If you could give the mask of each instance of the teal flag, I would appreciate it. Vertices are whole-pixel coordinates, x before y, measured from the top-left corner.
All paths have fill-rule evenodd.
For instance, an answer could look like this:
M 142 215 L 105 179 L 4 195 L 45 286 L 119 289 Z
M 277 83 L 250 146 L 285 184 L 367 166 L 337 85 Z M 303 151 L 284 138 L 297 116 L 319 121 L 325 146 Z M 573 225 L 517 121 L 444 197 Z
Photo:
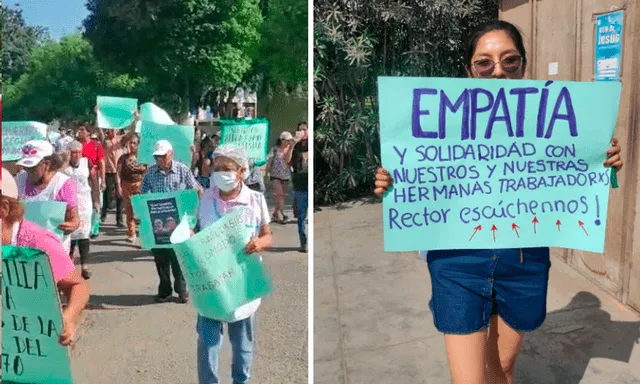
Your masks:
M 129 127 L 135 118 L 135 112 L 137 108 L 138 99 L 102 96 L 97 96 L 97 124 L 99 128 L 108 129 L 123 129 Z
M 168 125 L 175 125 L 175 122 L 171 118 L 167 112 L 158 106 L 150 102 L 140 105 L 140 121 L 147 121 L 159 124 Z
M 140 219 L 139 237 L 141 247 L 146 249 L 161 248 L 171 248 L 170 237 L 172 233 L 180 222 L 180 218 L 187 214 L 191 228 L 195 227 L 198 204 L 198 195 L 196 190 L 189 189 L 180 191 L 164 193 L 151 193 L 136 195 L 132 196 L 132 207 L 135 216 Z
M 182 222 L 171 238 L 182 271 L 192 297 L 192 301 L 197 310 L 202 316 L 222 321 L 229 319 L 237 308 L 259 298 L 271 293 L 271 279 L 266 275 L 263 264 L 258 254 L 246 255 L 244 250 L 255 228 L 253 224 L 245 222 L 245 207 L 233 211 L 210 226 L 189 238 L 189 230 L 186 220 Z
M 192 153 L 192 147 L 194 144 L 194 127 L 181 125 L 168 125 L 160 124 L 148 121 L 142 121 L 141 125 L 140 142 L 138 153 L 138 161 L 142 164 L 154 164 L 155 160 L 153 157 L 154 147 L 155 143 L 160 140 L 167 140 L 172 144 L 174 153 L 174 159 L 189 166 L 191 165 Z
M 68 349 L 59 343 L 59 336 L 63 330 L 63 323 L 58 291 L 52 272 L 48 256 L 40 250 L 2 245 L 2 382 L 38 384 L 73 384 Z
M 34 140 L 47 140 L 47 125 L 42 123 L 30 121 L 2 121 L 2 161 L 15 161 L 20 159 L 22 155 L 22 148 L 27 141 Z
M 381 77 L 379 82 L 380 128 L 382 163 L 394 180 L 394 188 L 384 196 L 384 242 L 386 251 L 439 250 L 444 249 L 494 249 L 551 246 L 603 253 L 611 172 L 603 166 L 616 125 L 621 87 L 620 82 L 594 83 L 541 81 Z
M 245 148 L 249 162 L 257 166 L 266 164 L 268 152 L 268 144 L 270 129 L 269 121 L 265 118 L 258 118 L 249 120 L 220 120 L 221 130 L 221 135 L 220 144 L 232 144 Z
M 55 233 L 61 240 L 64 234 L 58 227 L 61 223 L 65 222 L 66 210 L 67 204 L 63 202 L 53 201 L 32 201 L 28 202 L 22 201 L 25 211 L 24 218 L 38 225 L 43 228 Z

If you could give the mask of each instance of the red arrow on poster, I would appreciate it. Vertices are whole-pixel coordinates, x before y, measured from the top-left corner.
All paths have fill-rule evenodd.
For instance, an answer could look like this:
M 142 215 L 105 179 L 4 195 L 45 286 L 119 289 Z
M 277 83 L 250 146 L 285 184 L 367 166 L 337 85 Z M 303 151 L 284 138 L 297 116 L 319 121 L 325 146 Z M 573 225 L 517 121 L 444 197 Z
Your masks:
M 512 230 L 514 230 L 518 238 L 520 238 L 518 230 L 519 226 L 515 223 L 513 223 L 512 226 Z
M 532 222 L 534 227 L 534 234 L 537 234 L 537 224 L 539 221 L 537 218 L 537 216 L 534 216 L 534 218 Z
M 561 231 L 561 224 L 562 224 L 560 220 L 559 219 L 556 223 L 557 227 L 558 227 L 558 231 Z
M 495 243 L 496 241 L 496 234 L 497 228 L 494 224 L 491 229 L 493 233 L 493 237 Z
M 469 240 L 470 242 L 478 231 L 482 230 L 482 226 L 480 225 L 479 225 L 473 229 L 475 229 L 475 230 L 471 237 L 470 238 Z
M 589 235 L 585 227 L 584 228 L 584 224 L 583 222 L 579 220 L 578 225 L 579 223 L 579 225 L 583 230 L 588 237 Z

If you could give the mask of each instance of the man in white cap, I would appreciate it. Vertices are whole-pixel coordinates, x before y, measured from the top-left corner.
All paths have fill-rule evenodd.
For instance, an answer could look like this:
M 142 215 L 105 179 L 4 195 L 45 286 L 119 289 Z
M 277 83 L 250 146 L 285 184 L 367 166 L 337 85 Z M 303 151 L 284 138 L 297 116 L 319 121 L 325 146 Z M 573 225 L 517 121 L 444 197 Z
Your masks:
M 155 144 L 153 154 L 156 164 L 150 166 L 142 181 L 141 193 L 154 193 L 171 192 L 192 189 L 197 190 L 200 197 L 202 193 L 202 189 L 188 166 L 173 159 L 173 149 L 171 143 L 166 140 L 160 140 Z M 161 249 L 152 249 L 160 281 L 156 302 L 164 302 L 169 301 L 173 293 L 170 275 L 173 270 L 174 282 L 174 289 L 178 295 L 180 303 L 188 303 L 187 287 L 174 251 L 171 247 Z

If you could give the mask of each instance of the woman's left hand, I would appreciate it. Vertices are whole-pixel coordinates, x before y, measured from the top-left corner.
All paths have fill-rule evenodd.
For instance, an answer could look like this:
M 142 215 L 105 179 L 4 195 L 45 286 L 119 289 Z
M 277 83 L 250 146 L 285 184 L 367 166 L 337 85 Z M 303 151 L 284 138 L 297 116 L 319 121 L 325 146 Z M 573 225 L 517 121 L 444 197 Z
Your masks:
M 58 227 L 58 229 L 62 230 L 66 235 L 70 234 L 76 230 L 77 228 L 78 227 L 71 222 L 62 222 Z
M 264 249 L 260 240 L 260 238 L 252 238 L 248 243 L 245 248 L 245 253 L 247 254 L 251 254 L 255 253 L 260 252 Z
M 618 144 L 618 140 L 614 138 L 611 142 L 611 147 L 606 153 L 608 158 L 603 165 L 606 167 L 612 167 L 619 171 L 623 167 L 623 163 L 620 154 L 621 149 Z
M 65 346 L 69 346 L 74 340 L 76 332 L 76 325 L 74 321 L 63 314 L 63 330 L 60 335 L 59 340 L 60 344 Z

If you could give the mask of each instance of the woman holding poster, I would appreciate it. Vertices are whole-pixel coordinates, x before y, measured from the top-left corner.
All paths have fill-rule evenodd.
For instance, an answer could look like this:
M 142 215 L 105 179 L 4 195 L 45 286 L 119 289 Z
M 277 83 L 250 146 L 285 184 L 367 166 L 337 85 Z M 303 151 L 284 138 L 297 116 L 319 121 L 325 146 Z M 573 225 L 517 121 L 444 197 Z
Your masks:
M 253 229 L 252 238 L 246 246 L 245 253 L 250 254 L 260 252 L 272 245 L 272 238 L 269 226 L 269 212 L 264 195 L 248 188 L 244 182 L 249 166 L 244 149 L 231 145 L 223 144 L 214 151 L 212 181 L 212 188 L 206 190 L 200 202 L 198 215 L 201 228 L 206 228 L 236 208 L 245 207 L 248 216 L 246 224 Z M 219 383 L 218 362 L 223 333 L 223 324 L 227 324 L 230 341 L 232 345 L 232 377 L 234 383 L 245 383 L 249 381 L 251 364 L 253 359 L 254 315 L 262 300 L 257 299 L 236 309 L 230 318 L 213 319 L 198 315 L 197 325 L 198 339 L 198 375 L 200 384 Z
M 49 142 L 41 140 L 28 141 L 23 147 L 21 159 L 16 163 L 25 169 L 16 175 L 19 198 L 27 202 L 36 201 L 57 201 L 66 203 L 66 210 L 65 221 L 58 227 L 64 233 L 63 242 L 65 249 L 69 253 L 71 243 L 70 234 L 77 230 L 80 224 L 77 202 L 76 184 L 72 178 L 59 171 L 63 165 L 61 157 L 53 152 L 53 147 Z
M 24 208 L 18 200 L 18 190 L 15 180 L 7 170 L 3 168 L 2 171 L 0 203 L 0 220 L 2 224 L 2 244 L 37 249 L 47 254 L 49 258 L 52 272 L 58 288 L 67 297 L 67 304 L 63 310 L 63 328 L 59 340 L 61 344 L 68 345 L 72 343 L 75 336 L 76 326 L 83 310 L 89 302 L 89 286 L 81 277 L 58 238 L 52 233 L 24 219 Z
M 541 327 L 546 315 L 546 301 L 550 262 L 550 248 L 523 248 L 518 249 L 464 250 L 449 250 L 427 251 L 427 258 L 432 284 L 432 298 L 429 304 L 436 328 L 444 334 L 451 375 L 454 384 L 513 383 L 515 365 L 525 333 Z M 514 25 L 503 21 L 492 21 L 476 27 L 468 36 L 464 59 L 467 75 L 472 78 L 499 79 L 523 79 L 527 62 L 522 36 Z M 382 197 L 394 184 L 388 171 L 381 168 L 376 172 L 375 193 Z M 614 139 L 610 148 L 604 148 L 608 158 L 604 165 L 618 170 L 622 168 L 620 149 Z

